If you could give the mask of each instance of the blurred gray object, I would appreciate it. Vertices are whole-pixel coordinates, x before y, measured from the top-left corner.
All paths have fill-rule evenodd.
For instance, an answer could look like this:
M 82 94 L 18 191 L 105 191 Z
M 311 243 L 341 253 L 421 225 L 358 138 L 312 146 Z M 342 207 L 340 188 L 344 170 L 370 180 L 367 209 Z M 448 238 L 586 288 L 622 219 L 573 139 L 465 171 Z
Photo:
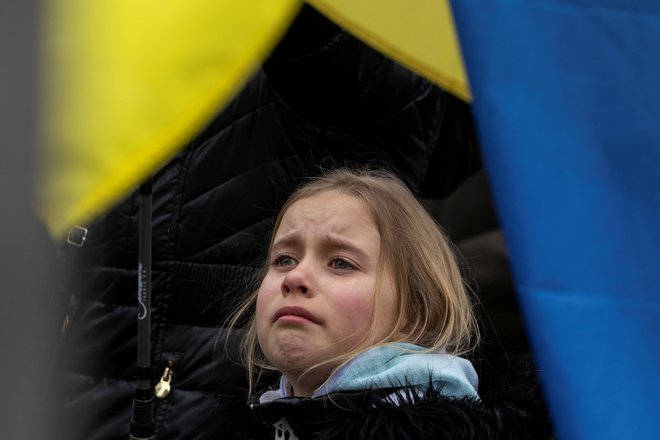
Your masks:
M 4 1 L 0 3 L 0 97 L 0 131 L 3 137 L 0 162 L 0 184 L 2 211 L 0 218 L 1 267 L 2 292 L 0 296 L 0 347 L 2 354 L 0 373 L 1 404 L 0 413 L 0 439 L 27 439 L 46 438 L 44 427 L 44 414 L 40 412 L 38 401 L 47 374 L 43 336 L 46 325 L 46 305 L 50 286 L 49 261 L 54 254 L 45 231 L 37 220 L 32 210 L 37 104 L 37 45 L 39 14 L 39 2 L 32 0 Z

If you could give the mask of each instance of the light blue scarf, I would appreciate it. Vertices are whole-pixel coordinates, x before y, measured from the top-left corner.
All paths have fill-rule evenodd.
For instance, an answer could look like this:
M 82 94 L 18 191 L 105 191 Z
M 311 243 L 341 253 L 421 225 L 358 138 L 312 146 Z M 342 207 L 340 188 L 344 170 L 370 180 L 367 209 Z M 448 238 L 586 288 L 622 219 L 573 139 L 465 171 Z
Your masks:
M 455 398 L 470 397 L 479 399 L 477 392 L 478 378 L 473 366 L 468 360 L 442 352 L 427 352 L 425 348 L 407 343 L 396 343 L 376 347 L 357 356 L 339 370 L 321 387 L 311 397 L 313 398 L 336 392 L 351 391 L 407 386 L 412 388 L 421 396 L 430 385 L 439 390 L 442 395 Z M 279 389 L 264 393 L 260 398 L 260 403 L 265 403 L 279 398 L 290 397 L 286 380 L 282 375 Z

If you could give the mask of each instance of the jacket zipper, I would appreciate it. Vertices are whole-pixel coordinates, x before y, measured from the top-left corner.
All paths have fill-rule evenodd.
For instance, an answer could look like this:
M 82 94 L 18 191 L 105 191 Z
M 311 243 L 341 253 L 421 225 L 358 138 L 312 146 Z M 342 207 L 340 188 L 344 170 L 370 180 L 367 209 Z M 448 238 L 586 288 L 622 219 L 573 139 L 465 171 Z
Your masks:
M 171 390 L 171 384 L 173 373 L 174 362 L 168 359 L 167 364 L 161 377 L 159 382 L 155 385 L 154 392 L 156 398 L 161 399 L 165 398 L 170 394 Z

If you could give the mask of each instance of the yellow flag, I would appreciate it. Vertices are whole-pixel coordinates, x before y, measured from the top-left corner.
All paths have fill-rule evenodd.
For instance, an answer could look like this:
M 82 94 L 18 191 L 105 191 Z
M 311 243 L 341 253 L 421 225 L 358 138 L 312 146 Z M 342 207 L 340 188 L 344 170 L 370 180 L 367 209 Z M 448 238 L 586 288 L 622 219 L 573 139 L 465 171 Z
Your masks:
M 326 15 L 364 41 L 414 71 L 428 78 L 460 98 L 467 101 L 471 99 L 467 78 L 454 26 L 449 0 L 306 0 Z
M 62 237 L 72 224 L 84 224 L 116 202 L 168 159 L 232 97 L 287 28 L 300 6 L 300 0 L 197 0 L 175 1 L 149 0 L 48 0 L 46 4 L 44 43 L 43 119 L 40 180 L 37 191 L 38 207 L 54 236 Z

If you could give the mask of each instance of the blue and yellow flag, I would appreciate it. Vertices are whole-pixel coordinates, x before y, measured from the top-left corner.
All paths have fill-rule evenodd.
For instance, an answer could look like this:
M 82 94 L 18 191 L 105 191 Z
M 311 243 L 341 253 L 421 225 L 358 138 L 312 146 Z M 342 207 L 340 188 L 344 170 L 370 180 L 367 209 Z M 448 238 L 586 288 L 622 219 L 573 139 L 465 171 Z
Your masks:
M 660 278 L 660 2 L 653 0 L 454 0 L 452 4 L 469 77 L 484 156 L 511 256 L 517 288 L 559 438 L 568 440 L 641 439 L 660 438 Z
M 279 39 L 302 4 L 302 0 L 247 0 L 239 2 L 207 0 L 167 3 L 150 0 L 47 0 L 46 5 L 44 39 L 43 123 L 38 208 L 54 236 L 62 237 L 72 225 L 91 221 L 115 203 L 171 157 L 227 103 Z M 438 83 L 458 96 L 469 99 L 469 92 L 447 1 L 422 0 L 413 7 L 399 0 L 374 1 L 370 0 L 310 0 L 309 2 L 368 43 Z

